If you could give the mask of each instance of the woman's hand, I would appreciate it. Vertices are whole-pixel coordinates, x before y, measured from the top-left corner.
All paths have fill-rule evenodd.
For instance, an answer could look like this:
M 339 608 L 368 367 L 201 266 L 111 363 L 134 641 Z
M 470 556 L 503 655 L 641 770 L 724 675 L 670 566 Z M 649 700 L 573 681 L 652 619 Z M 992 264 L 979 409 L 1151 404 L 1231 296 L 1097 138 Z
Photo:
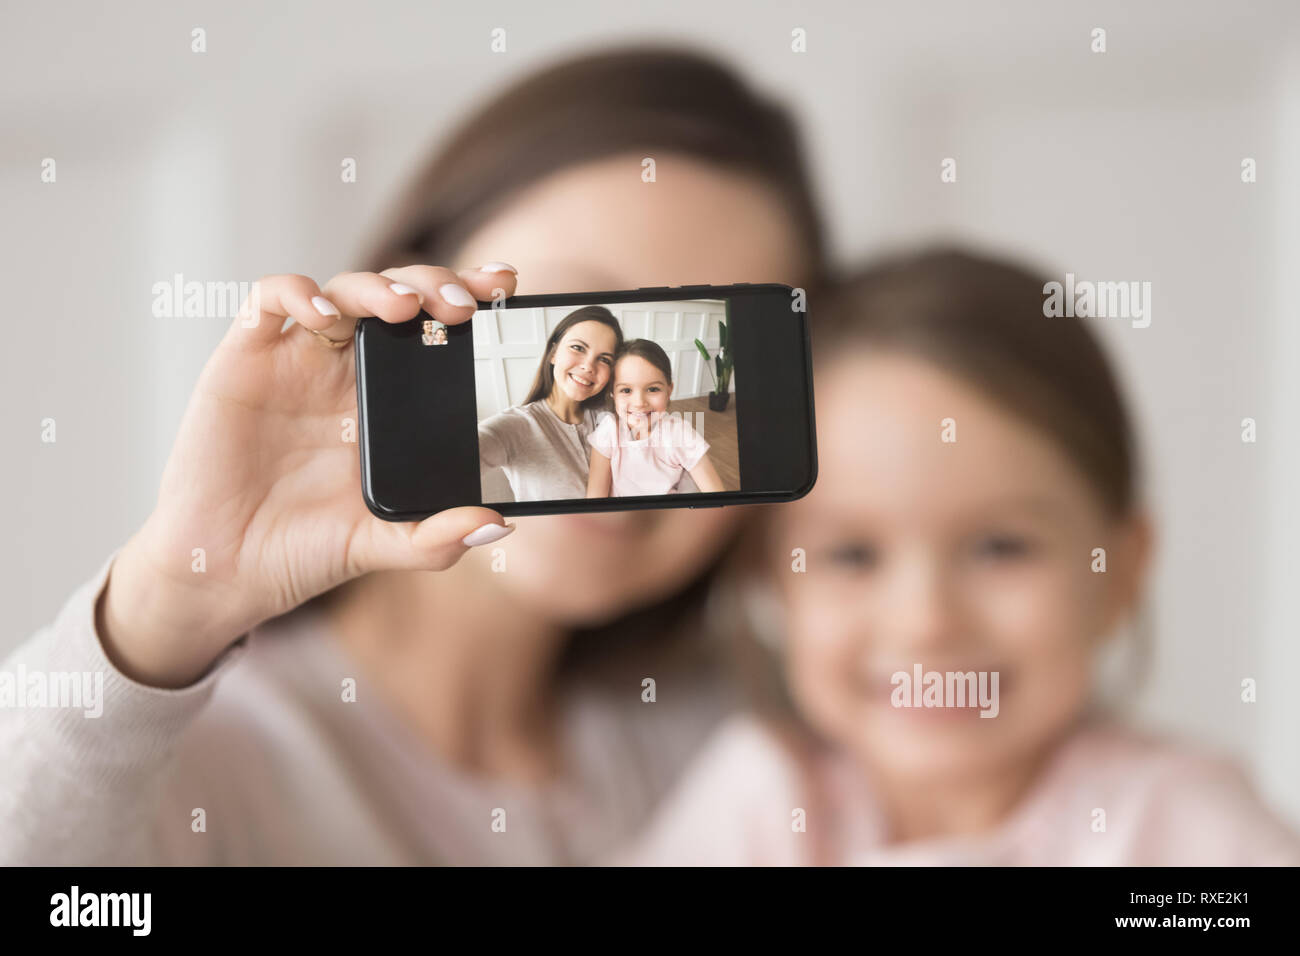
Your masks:
M 499 514 L 481 506 L 451 509 L 417 523 L 391 523 L 373 517 L 362 500 L 356 439 L 355 357 L 351 346 L 334 349 L 298 324 L 338 341 L 351 339 L 357 318 L 371 315 L 393 323 L 409 320 L 423 309 L 447 325 L 465 322 L 475 311 L 474 299 L 491 300 L 497 289 L 513 295 L 517 278 L 510 268 L 497 263 L 458 274 L 444 268 L 420 266 L 335 276 L 322 289 L 306 276 L 284 275 L 261 279 L 200 374 L 162 479 L 156 509 L 116 557 L 97 611 L 97 626 L 107 654 L 129 677 L 154 686 L 179 687 L 197 680 L 228 645 L 252 627 L 360 574 L 383 569 L 446 569 L 467 550 L 466 535 L 491 525 L 468 542 L 479 545 L 508 533 Z M 284 320 L 291 316 L 296 322 L 282 333 Z

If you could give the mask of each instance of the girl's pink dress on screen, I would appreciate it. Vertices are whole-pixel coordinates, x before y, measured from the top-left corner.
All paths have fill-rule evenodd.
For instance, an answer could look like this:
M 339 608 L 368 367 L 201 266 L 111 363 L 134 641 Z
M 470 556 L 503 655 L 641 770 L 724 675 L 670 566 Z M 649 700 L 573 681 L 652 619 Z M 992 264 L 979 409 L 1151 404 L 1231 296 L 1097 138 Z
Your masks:
M 677 492 L 676 486 L 684 473 L 695 467 L 711 447 L 684 418 L 677 415 L 666 415 L 652 426 L 647 438 L 634 441 L 628 427 L 615 415 L 606 412 L 588 439 L 594 448 L 610 460 L 612 477 L 611 496 L 662 495 Z

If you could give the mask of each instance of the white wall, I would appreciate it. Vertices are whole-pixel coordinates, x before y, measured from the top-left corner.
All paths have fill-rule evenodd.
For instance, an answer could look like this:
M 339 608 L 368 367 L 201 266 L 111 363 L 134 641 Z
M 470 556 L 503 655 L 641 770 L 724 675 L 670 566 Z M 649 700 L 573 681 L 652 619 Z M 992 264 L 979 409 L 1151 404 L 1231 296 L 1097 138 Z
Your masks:
M 324 277 L 349 266 L 399 180 L 453 120 L 506 80 L 555 55 L 616 39 L 671 38 L 717 52 L 793 106 L 806 130 L 841 262 L 898 243 L 957 236 L 1090 278 L 1151 280 L 1155 315 L 1150 329 L 1101 325 L 1140 416 L 1151 472 L 1148 492 L 1162 522 L 1162 552 L 1152 595 L 1160 637 L 1154 680 L 1138 705 L 1146 720 L 1237 751 L 1300 823 L 1295 586 L 1300 398 L 1293 377 L 1298 348 L 1292 279 L 1299 257 L 1297 5 L 1279 0 L 1240 5 L 1205 0 L 1072 4 L 928 2 L 914 4 L 661 2 L 639 7 L 573 0 L 560 7 L 508 0 L 484 8 L 450 3 L 359 7 L 337 3 L 213 3 L 8 6 L 0 36 L 0 247 L 6 306 L 0 484 L 8 518 L 0 568 L 6 648 L 44 621 L 145 515 L 188 392 L 224 321 L 152 318 L 151 284 L 174 274 L 225 281 L 290 270 Z M 1260 679 L 1259 704 L 1239 704 L 1237 685 L 1245 675 Z M 1238 423 L 1248 415 L 1261 423 L 1257 445 L 1241 444 Z M 1259 182 L 1244 186 L 1237 175 L 1242 156 L 1259 160 Z M 1089 30 L 1108 29 L 1108 52 L 1089 53 Z M 358 159 L 359 182 L 340 183 L 341 158 Z M 40 183 L 42 158 L 58 159 L 58 184 Z M 939 183 L 940 160 L 958 159 L 958 182 Z M 507 53 L 489 52 L 491 28 L 507 28 Z M 40 443 L 40 420 L 57 418 L 57 444 Z M 190 53 L 190 30 L 207 29 L 208 53 Z M 790 51 L 793 28 L 807 30 L 807 53 Z

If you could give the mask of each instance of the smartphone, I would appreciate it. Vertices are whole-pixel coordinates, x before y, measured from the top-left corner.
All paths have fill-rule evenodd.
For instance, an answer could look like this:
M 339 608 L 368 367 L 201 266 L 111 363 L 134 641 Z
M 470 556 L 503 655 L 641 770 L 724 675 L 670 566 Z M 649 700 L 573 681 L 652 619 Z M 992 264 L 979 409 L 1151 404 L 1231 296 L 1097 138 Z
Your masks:
M 687 286 L 573 294 L 516 296 L 482 304 L 467 323 L 445 326 L 425 313 L 395 325 L 370 316 L 357 323 L 355 343 L 362 491 L 373 514 L 392 521 L 418 520 L 451 507 L 482 504 L 506 516 L 654 508 L 703 507 L 796 500 L 813 488 L 817 470 L 807 307 L 803 291 L 779 284 L 742 284 L 727 286 Z

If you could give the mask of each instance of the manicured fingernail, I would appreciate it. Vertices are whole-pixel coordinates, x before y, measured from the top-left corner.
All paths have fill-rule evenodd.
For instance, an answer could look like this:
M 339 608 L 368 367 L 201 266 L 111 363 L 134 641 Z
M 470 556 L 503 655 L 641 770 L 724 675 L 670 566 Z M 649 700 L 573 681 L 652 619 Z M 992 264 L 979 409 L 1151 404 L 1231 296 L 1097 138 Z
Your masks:
M 462 543 L 468 547 L 480 546 L 494 542 L 506 536 L 515 530 L 515 524 L 500 525 L 495 523 L 484 525 L 462 538 Z
M 313 305 L 321 315 L 326 316 L 339 317 L 341 314 L 335 305 L 322 296 L 316 296 L 311 299 Z
M 474 298 L 464 287 L 451 283 L 439 287 L 439 293 L 446 302 L 454 306 L 469 307 L 476 305 Z
M 413 295 L 417 296 L 417 300 L 422 303 L 423 299 L 422 295 L 417 290 L 402 283 L 392 283 L 389 287 L 392 292 L 400 296 Z
M 480 267 L 478 271 L 483 272 L 508 272 L 517 274 L 517 269 L 507 263 L 496 261 L 486 263 Z

